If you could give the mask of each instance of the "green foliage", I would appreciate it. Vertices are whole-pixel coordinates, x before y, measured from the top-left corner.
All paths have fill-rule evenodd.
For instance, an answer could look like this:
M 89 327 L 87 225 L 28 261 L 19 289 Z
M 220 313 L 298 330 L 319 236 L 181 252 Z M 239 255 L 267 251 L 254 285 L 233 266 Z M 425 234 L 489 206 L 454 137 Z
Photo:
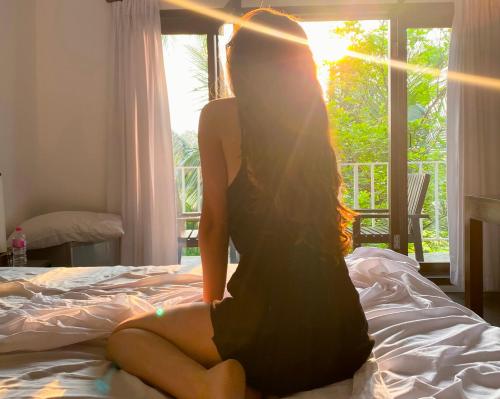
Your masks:
M 338 61 L 326 63 L 329 69 L 329 83 L 326 93 L 329 116 L 341 163 L 381 163 L 373 166 L 360 164 L 357 173 L 359 191 L 358 203 L 354 205 L 354 168 L 345 166 L 342 170 L 345 186 L 344 199 L 348 205 L 363 208 L 389 208 L 387 187 L 389 154 L 388 65 L 368 62 L 354 57 L 346 57 Z M 408 74 L 408 158 L 410 162 L 446 161 L 446 81 L 444 77 L 412 72 Z M 450 29 L 409 29 L 407 33 L 408 39 L 408 63 L 445 70 L 447 66 L 450 37 Z M 435 239 L 436 216 L 439 224 L 439 237 L 444 238 L 448 237 L 446 195 L 446 166 L 442 163 L 437 166 L 424 164 L 422 170 L 432 175 L 423 211 L 432 217 L 423 221 L 423 236 L 428 239 Z M 367 30 L 360 21 L 349 21 L 334 30 L 335 34 L 350 40 L 350 50 L 377 57 L 388 58 L 389 48 L 389 27 L 387 21 L 382 21 L 373 29 Z M 200 42 L 186 47 L 191 62 L 193 79 L 197 82 L 194 92 L 200 92 L 199 107 L 203 106 L 208 85 L 206 40 L 200 38 Z M 174 153 L 176 166 L 200 166 L 196 132 L 179 134 L 174 133 Z M 186 211 L 197 211 L 198 200 L 197 176 L 190 170 L 184 172 L 186 191 Z M 425 252 L 447 251 L 447 242 L 443 240 L 424 241 Z M 370 197 L 372 176 L 374 183 L 375 198 Z M 409 173 L 420 171 L 418 166 L 410 165 Z M 439 204 L 439 217 L 434 214 L 434 203 Z M 439 186 L 435 188 L 434 176 L 437 172 Z M 380 226 L 388 220 L 378 220 L 373 222 Z M 177 176 L 177 183 L 180 191 L 181 177 Z
M 174 132 L 173 135 L 174 161 L 176 168 L 176 183 L 179 207 L 183 203 L 186 212 L 199 212 L 199 202 L 201 194 L 198 179 L 202 177 L 199 175 L 200 157 L 198 147 L 196 132 L 188 132 L 181 134 Z M 183 209 L 180 207 L 179 212 Z M 185 189 L 182 188 L 183 183 Z M 184 193 L 184 198 L 181 197 Z
M 197 93 L 196 104 L 200 110 L 207 102 L 206 94 L 208 86 L 208 57 L 207 40 L 206 36 L 197 36 L 198 42 L 194 45 L 187 45 L 186 48 L 188 52 L 188 56 L 192 66 L 191 71 L 193 79 L 198 83 L 192 92 Z
M 388 67 L 383 64 L 370 63 L 354 57 L 346 57 L 338 61 L 328 63 L 330 80 L 327 92 L 327 104 L 341 163 L 369 163 L 389 161 Z M 446 161 L 446 77 L 413 72 L 408 74 L 408 158 L 410 162 Z M 450 37 L 450 29 L 408 29 L 408 63 L 443 70 L 447 68 Z M 386 165 L 374 166 L 375 193 L 374 204 L 370 197 L 371 172 L 368 166 L 358 166 L 358 203 L 354 204 L 354 167 L 343 167 L 342 172 L 346 187 L 344 198 L 348 205 L 363 208 L 387 208 L 387 187 L 388 171 Z M 435 217 L 439 218 L 439 237 L 446 238 L 448 234 L 446 207 L 446 171 L 444 163 L 437 166 L 423 166 L 423 171 L 431 174 L 431 180 L 423 211 L 432 217 L 424 222 L 424 238 L 435 238 Z M 348 49 L 360 53 L 384 58 L 388 58 L 389 47 L 388 38 L 388 22 L 382 21 L 374 30 L 365 30 L 362 23 L 350 20 L 334 30 L 335 34 L 349 39 L 351 45 Z M 447 251 L 447 241 L 425 241 L 424 246 L 425 251 Z M 438 197 L 435 198 L 434 176 L 438 173 Z M 434 215 L 434 203 L 439 203 L 440 215 Z M 417 172 L 418 168 L 412 170 L 411 166 L 409 172 Z
M 336 133 L 341 162 L 388 162 L 388 120 L 387 103 L 388 99 L 387 76 L 387 66 L 368 62 L 352 57 L 346 57 L 338 61 L 329 63 L 330 73 L 330 80 L 327 92 L 327 103 L 331 125 Z M 383 57 L 387 56 L 388 46 L 387 38 L 388 26 L 386 22 L 382 22 L 376 30 L 369 32 L 364 31 L 360 22 L 356 21 L 348 21 L 341 27 L 335 29 L 334 33 L 342 37 L 348 38 L 351 43 L 350 50 L 373 56 Z
M 173 142 L 174 164 L 176 168 L 176 179 L 178 212 L 198 212 L 200 207 L 201 191 L 200 173 L 199 169 L 200 163 L 200 157 L 198 147 L 197 132 L 177 132 L 173 131 Z M 188 43 L 184 37 L 177 38 L 175 35 L 166 35 L 162 37 L 164 47 L 182 45 L 190 64 L 189 70 L 193 84 L 192 92 L 194 104 L 191 104 L 200 110 L 207 102 L 208 72 L 208 57 L 206 36 L 196 36 L 190 37 Z

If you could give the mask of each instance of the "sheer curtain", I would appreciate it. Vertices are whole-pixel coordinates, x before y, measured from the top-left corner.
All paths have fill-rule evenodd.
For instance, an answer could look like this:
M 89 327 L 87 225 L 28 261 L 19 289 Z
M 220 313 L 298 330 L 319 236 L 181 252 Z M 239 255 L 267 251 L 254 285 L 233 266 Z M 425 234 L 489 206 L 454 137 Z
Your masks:
M 453 284 L 463 288 L 464 254 L 464 195 L 479 195 L 496 198 L 500 198 L 500 91 L 450 80 L 448 96 L 448 194 L 450 249 L 451 277 Z M 468 74 L 500 78 L 500 0 L 457 0 L 453 26 L 449 69 Z M 485 226 L 484 236 L 485 264 L 485 289 L 499 291 L 500 287 L 500 229 L 495 226 Z
M 112 117 L 108 157 L 109 165 L 108 210 L 121 213 L 124 223 L 125 234 L 122 240 L 121 263 L 125 265 L 161 265 L 177 263 L 177 247 L 174 173 L 173 168 L 172 139 L 168 109 L 168 101 L 163 59 L 159 7 L 158 0 L 126 0 L 113 3 L 113 39 L 114 62 L 112 75 L 114 79 Z

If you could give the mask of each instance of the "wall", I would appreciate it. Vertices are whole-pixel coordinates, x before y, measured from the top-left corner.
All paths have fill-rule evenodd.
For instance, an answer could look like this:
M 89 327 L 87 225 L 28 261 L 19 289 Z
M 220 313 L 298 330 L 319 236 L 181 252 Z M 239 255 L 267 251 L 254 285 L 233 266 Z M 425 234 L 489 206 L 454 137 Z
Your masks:
M 60 210 L 85 210 L 104 211 L 106 204 L 106 147 L 109 67 L 111 62 L 110 45 L 111 6 L 103 0 L 44 0 L 38 2 L 36 17 L 36 100 L 37 106 L 36 117 L 38 144 L 38 178 L 39 192 L 38 201 L 41 213 Z
M 58 210 L 104 210 L 106 206 L 106 153 L 107 109 L 109 86 L 111 6 L 103 0 L 0 0 L 0 171 L 4 174 L 7 226 L 9 231 L 23 220 L 38 214 Z M 219 6 L 227 0 L 204 0 L 210 5 Z M 283 0 L 259 1 L 258 3 L 269 4 Z M 303 0 L 286 0 L 295 5 Z M 317 2 L 329 1 L 336 2 L 344 0 L 313 0 Z M 168 7 L 167 2 L 162 2 L 163 7 Z
M 108 91 L 109 85 L 111 6 L 102 0 L 0 0 L 0 171 L 4 176 L 5 205 L 8 233 L 21 221 L 38 214 L 58 210 L 105 210 L 106 202 L 105 176 L 106 172 L 105 140 L 106 142 Z
M 7 227 L 8 231 L 12 230 L 15 224 L 24 219 L 33 215 L 37 212 L 36 189 L 35 185 L 36 141 L 35 100 L 34 96 L 35 78 L 35 0 L 0 0 L 0 171 L 3 175 Z

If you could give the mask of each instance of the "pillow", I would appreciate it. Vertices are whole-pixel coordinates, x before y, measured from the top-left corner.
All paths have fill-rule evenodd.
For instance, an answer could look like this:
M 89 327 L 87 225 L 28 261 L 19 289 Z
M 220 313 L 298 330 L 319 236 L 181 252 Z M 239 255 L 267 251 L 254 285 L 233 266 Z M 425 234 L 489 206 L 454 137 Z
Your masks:
M 26 236 L 28 249 L 37 249 L 50 247 L 60 245 L 69 242 L 99 242 L 117 238 L 123 236 L 124 232 L 121 217 L 114 214 L 74 211 L 67 211 L 63 212 L 57 212 L 40 215 L 23 222 L 20 226 Z

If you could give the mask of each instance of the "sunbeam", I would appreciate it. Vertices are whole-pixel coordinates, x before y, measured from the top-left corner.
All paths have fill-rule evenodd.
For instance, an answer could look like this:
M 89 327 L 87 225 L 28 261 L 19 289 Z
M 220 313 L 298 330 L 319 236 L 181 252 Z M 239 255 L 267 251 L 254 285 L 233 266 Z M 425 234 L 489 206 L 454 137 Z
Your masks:
M 370 55 L 364 54 L 350 50 L 346 50 L 344 55 L 360 59 L 365 61 L 380 64 L 385 64 L 392 68 L 403 70 L 412 73 L 418 73 L 430 75 L 436 77 L 444 75 L 448 79 L 466 84 L 488 88 L 500 91 L 500 79 L 490 77 L 468 74 L 455 71 L 443 71 L 439 69 L 412 64 L 403 61 L 383 58 Z M 246 21 L 239 17 L 223 11 L 210 8 L 195 1 L 189 0 L 161 0 L 165 3 L 168 3 L 228 23 L 233 24 L 265 34 L 304 45 L 310 45 L 306 39 L 257 23 L 250 21 Z

